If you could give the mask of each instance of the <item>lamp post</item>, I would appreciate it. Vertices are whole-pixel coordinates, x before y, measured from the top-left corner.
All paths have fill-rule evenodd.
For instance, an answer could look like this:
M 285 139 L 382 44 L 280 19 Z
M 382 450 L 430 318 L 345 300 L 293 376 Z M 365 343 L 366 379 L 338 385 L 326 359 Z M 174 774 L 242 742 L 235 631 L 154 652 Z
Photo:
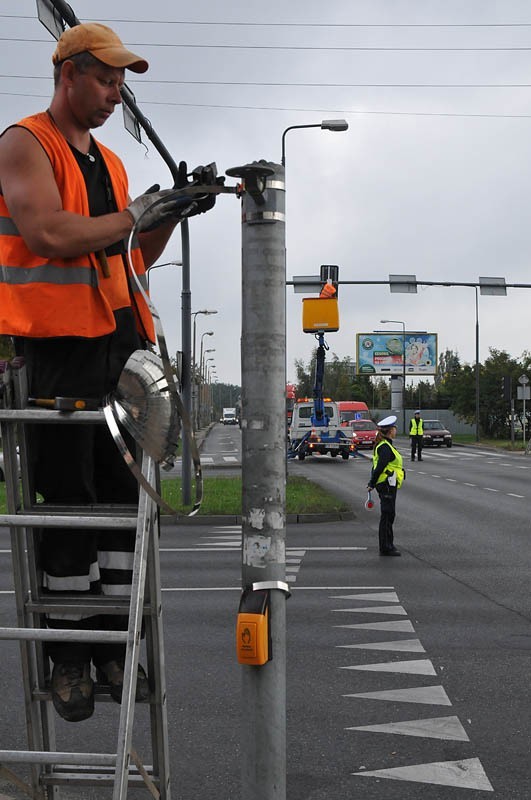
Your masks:
M 149 290 L 150 273 L 152 270 L 170 265 L 179 266 L 183 265 L 183 261 L 169 261 L 162 263 L 158 264 L 154 264 L 150 266 L 146 269 L 147 279 L 147 286 Z
M 199 369 L 196 376 L 197 382 L 197 409 L 196 407 L 197 419 L 196 428 L 198 428 L 200 420 L 200 397 L 202 376 L 203 362 L 203 341 L 205 336 L 213 336 L 215 332 L 211 331 L 206 331 L 201 335 Z
M 207 353 L 215 352 L 215 348 L 211 348 L 204 351 L 204 357 L 201 362 L 200 367 L 200 375 L 199 392 L 198 396 L 199 404 L 198 414 L 199 418 L 199 425 L 201 425 L 202 419 L 202 415 L 203 397 L 204 391 L 203 387 L 206 381 L 206 365 L 208 361 L 212 361 L 213 357 L 206 359 Z
M 195 432 L 196 427 L 197 383 L 196 344 L 196 319 L 197 315 L 210 315 L 217 314 L 218 310 L 209 310 L 205 309 L 192 312 L 191 316 L 193 317 L 193 342 L 192 365 L 192 421 L 194 430 Z M 209 332 L 209 335 L 213 335 L 213 332 Z
M 403 420 L 402 431 L 404 435 L 406 432 L 405 407 L 405 396 L 406 374 L 406 329 L 405 322 L 396 320 L 384 319 L 379 321 L 384 324 L 390 323 L 394 324 L 398 324 L 402 326 L 402 378 L 403 382 L 402 387 L 402 410 Z
M 285 166 L 285 139 L 287 132 L 294 129 L 313 128 L 320 128 L 324 130 L 337 131 L 335 132 L 346 131 L 348 128 L 348 123 L 342 119 L 337 120 L 324 120 L 320 123 L 296 125 L 290 126 L 283 131 L 282 138 L 282 149 L 281 162 L 282 166 Z

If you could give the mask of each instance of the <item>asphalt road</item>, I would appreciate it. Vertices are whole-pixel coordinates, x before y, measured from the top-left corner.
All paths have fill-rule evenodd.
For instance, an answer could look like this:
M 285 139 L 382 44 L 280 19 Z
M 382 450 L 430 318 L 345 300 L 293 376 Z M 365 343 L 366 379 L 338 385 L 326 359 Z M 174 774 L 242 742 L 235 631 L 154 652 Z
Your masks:
M 406 483 L 399 495 L 395 536 L 403 558 L 381 559 L 377 547 L 378 512 L 363 509 L 370 461 L 361 457 L 344 462 L 327 458 L 290 462 L 289 471 L 310 477 L 348 498 L 356 515 L 354 521 L 290 525 L 287 534 L 287 576 L 293 591 L 288 603 L 288 796 L 290 800 L 442 800 L 489 796 L 503 800 L 528 800 L 531 793 L 529 690 L 528 686 L 531 646 L 531 608 L 529 596 L 530 458 L 455 447 L 449 450 L 424 450 L 424 461 L 409 465 Z M 173 794 L 179 800 L 240 798 L 241 669 L 234 654 L 234 628 L 241 582 L 239 526 L 207 525 L 163 526 L 161 546 Z M 4 708 L 0 721 L 0 745 L 24 746 L 16 647 L 3 642 L 4 666 L 0 679 L 4 692 Z M 116 708 L 99 705 L 93 719 L 77 725 L 58 725 L 58 743 L 97 749 L 115 734 Z M 0 553 L 0 591 L 10 592 L 9 553 Z M 0 625 L 12 621 L 13 595 L 0 593 Z M 147 723 L 146 708 L 139 709 L 135 742 L 142 751 Z M 101 789 L 89 798 L 109 796 Z

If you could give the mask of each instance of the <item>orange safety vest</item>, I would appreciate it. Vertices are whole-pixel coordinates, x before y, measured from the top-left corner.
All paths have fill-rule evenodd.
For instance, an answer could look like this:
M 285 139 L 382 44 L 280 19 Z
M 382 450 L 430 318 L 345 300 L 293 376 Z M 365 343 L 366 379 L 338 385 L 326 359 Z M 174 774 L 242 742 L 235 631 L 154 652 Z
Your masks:
M 125 269 L 122 254 L 107 257 L 111 277 L 105 278 L 94 252 L 71 258 L 45 258 L 30 251 L 18 231 L 2 195 L 0 195 L 0 334 L 37 338 L 72 336 L 93 338 L 112 333 L 116 327 L 113 311 L 125 307 L 133 306 L 139 333 L 144 338 L 155 342 L 153 320 L 150 311 L 135 282 Z M 49 158 L 61 197 L 64 210 L 90 217 L 88 196 L 83 176 L 66 140 L 47 113 L 43 112 L 19 121 L 18 126 L 28 129 L 37 139 Z M 109 174 L 118 210 L 124 210 L 129 203 L 127 175 L 120 159 L 110 150 L 97 142 Z M 146 288 L 146 272 L 140 249 L 137 245 L 132 251 L 133 266 L 142 286 Z

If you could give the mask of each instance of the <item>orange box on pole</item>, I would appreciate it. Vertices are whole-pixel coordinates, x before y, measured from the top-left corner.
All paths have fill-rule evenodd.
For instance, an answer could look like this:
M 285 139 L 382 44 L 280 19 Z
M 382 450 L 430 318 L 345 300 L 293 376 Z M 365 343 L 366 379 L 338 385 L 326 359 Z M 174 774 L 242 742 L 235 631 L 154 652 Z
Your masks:
M 339 330 L 339 318 L 338 301 L 337 297 L 329 298 L 319 298 L 303 298 L 303 310 L 302 319 L 304 332 L 328 331 L 334 332 Z

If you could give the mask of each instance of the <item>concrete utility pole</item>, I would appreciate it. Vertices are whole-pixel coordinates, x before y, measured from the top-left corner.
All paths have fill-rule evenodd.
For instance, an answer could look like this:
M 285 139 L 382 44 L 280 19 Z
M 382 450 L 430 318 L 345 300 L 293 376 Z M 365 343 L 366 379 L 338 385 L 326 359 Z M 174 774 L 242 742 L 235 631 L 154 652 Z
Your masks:
M 272 659 L 262 666 L 242 665 L 242 798 L 256 800 L 286 800 L 286 658 L 285 507 L 286 472 L 285 463 L 285 343 L 285 208 L 284 169 L 279 165 L 261 161 L 226 171 L 229 175 L 243 177 L 245 184 L 242 205 L 242 567 L 242 586 L 270 590 L 270 614 Z

